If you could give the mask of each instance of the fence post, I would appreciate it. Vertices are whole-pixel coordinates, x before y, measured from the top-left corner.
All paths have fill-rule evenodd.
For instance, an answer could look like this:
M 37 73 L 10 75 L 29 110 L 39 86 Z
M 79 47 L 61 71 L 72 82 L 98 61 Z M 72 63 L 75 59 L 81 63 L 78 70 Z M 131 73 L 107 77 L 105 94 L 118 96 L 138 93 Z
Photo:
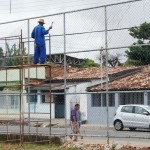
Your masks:
M 101 47 L 100 52 L 100 80 L 101 88 L 102 90 L 103 80 L 103 62 L 102 57 L 103 47 Z M 101 107 L 103 107 L 103 95 L 104 94 L 100 93 L 101 97 Z
M 66 73 L 67 69 L 66 66 L 67 68 L 66 55 L 66 15 L 64 12 L 63 17 L 63 21 L 64 25 L 63 23 L 64 31 L 64 93 L 65 107 L 65 135 L 67 140 L 67 107 L 66 94 L 67 90 L 66 92 L 66 77 L 67 73 L 66 75 L 67 71 Z
M 108 32 L 107 25 L 108 27 L 107 20 L 107 7 L 106 6 L 104 7 L 105 13 L 105 43 L 106 57 L 106 98 L 107 112 L 107 143 L 109 146 L 109 100 L 108 85 Z
M 21 30 L 21 52 L 22 58 L 21 56 L 22 59 L 20 71 L 21 71 L 20 74 L 21 72 L 20 76 L 20 80 L 21 86 L 20 85 L 21 93 L 20 108 L 20 114 L 21 112 L 20 117 L 21 121 L 20 119 L 21 126 L 19 127 L 21 127 L 20 134 L 20 138 L 21 142 L 20 140 L 21 146 L 22 149 L 24 146 L 24 97 L 23 99 L 24 93 L 23 95 L 24 89 L 24 85 L 23 87 L 25 78 L 24 76 L 24 72 L 23 61 L 23 43 L 22 38 L 23 40 L 22 32 L 22 28 Z

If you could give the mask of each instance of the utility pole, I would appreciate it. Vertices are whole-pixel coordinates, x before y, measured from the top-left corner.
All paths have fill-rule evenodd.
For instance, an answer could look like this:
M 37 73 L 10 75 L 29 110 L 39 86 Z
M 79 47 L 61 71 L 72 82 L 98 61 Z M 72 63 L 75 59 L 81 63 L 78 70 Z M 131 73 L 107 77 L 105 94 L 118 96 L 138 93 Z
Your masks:
M 11 15 L 12 4 L 11 0 L 10 1 L 10 13 Z

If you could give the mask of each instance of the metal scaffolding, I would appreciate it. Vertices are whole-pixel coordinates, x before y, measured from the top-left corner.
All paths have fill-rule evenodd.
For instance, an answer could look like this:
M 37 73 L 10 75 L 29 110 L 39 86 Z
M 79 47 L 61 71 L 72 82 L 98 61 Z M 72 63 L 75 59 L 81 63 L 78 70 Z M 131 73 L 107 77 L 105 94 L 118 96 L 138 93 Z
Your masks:
M 106 94 L 106 113 L 107 118 L 103 118 L 106 120 L 106 133 L 97 135 L 91 134 L 84 134 L 85 137 L 107 137 L 107 144 L 110 144 L 110 138 L 117 137 L 110 134 L 110 119 L 109 94 L 117 92 L 115 91 L 109 91 L 109 82 L 113 76 L 109 76 L 108 56 L 110 51 L 130 48 L 140 46 L 150 46 L 150 43 L 133 45 L 129 44 L 121 46 L 109 46 L 109 32 L 127 31 L 131 28 L 130 26 L 117 28 L 118 27 L 109 28 L 109 8 L 122 5 L 142 2 L 142 0 L 132 0 L 127 2 L 123 2 L 90 8 L 43 16 L 0 23 L 0 26 L 3 25 L 25 21 L 26 29 L 26 34 L 23 34 L 24 30 L 19 31 L 21 35 L 16 35 L 4 37 L 0 37 L 0 41 L 4 44 L 2 45 L 5 50 L 5 54 L 0 59 L 0 69 L 3 73 L 4 79 L 0 86 L 1 91 L 0 96 L 4 96 L 4 112 L 0 112 L 0 122 L 4 128 L 3 133 L 6 137 L 3 141 L 19 141 L 22 147 L 25 142 L 40 142 L 49 141 L 52 135 L 64 136 L 66 140 L 70 133 L 70 128 L 68 128 L 69 120 L 67 115 L 71 104 L 68 107 L 67 95 L 71 99 L 69 96 L 75 95 L 74 97 L 78 95 L 86 95 L 87 98 L 91 94 L 101 94 L 101 104 L 103 99 L 102 94 Z M 80 80 L 74 80 L 68 76 L 68 71 L 70 66 L 81 67 L 84 61 L 85 60 L 80 58 L 80 54 L 86 55 L 88 52 L 90 56 L 92 53 L 97 52 L 100 54 L 100 62 L 99 69 L 100 73 L 98 79 L 99 79 L 98 83 L 102 89 L 103 83 L 103 78 L 105 78 L 106 90 L 93 92 L 78 90 L 68 92 L 69 85 L 75 86 L 82 81 Z M 61 31 L 56 34 L 50 34 L 45 37 L 47 45 L 47 57 L 46 64 L 41 64 L 35 65 L 32 63 L 33 55 L 30 51 L 34 49 L 33 43 L 35 42 L 30 38 L 31 23 L 35 19 L 43 17 L 58 17 L 59 15 L 61 19 Z M 92 11 L 96 9 L 98 13 L 101 12 L 104 19 L 102 24 L 104 29 L 97 29 L 85 31 L 68 31 L 68 26 L 67 26 L 69 15 L 88 11 Z M 59 127 L 58 132 L 52 131 L 52 114 L 56 112 L 52 102 L 55 96 L 64 96 L 64 116 L 63 134 Z M 84 40 L 84 35 L 91 35 L 92 34 L 103 34 L 98 36 L 98 41 L 102 35 L 103 39 L 103 45 L 99 43 L 97 47 L 91 44 L 88 48 L 83 48 L 85 47 L 75 49 L 78 43 L 75 43 L 74 49 L 69 50 L 69 37 L 73 41 L 70 37 L 77 36 L 75 39 Z M 39 105 L 39 112 L 32 110 L 32 105 L 35 110 L 36 105 L 30 99 L 38 96 L 39 98 L 47 102 L 48 106 L 47 108 L 44 103 L 45 108 L 41 112 Z M 17 99 L 19 100 L 17 109 L 13 112 L 10 111 L 9 100 L 11 95 L 20 97 Z M 12 47 L 14 43 L 18 43 L 19 55 L 10 55 L 11 49 L 8 44 L 9 42 Z M 53 47 L 53 38 L 58 38 L 62 40 L 60 51 L 62 52 L 57 52 L 58 47 Z M 105 70 L 103 70 L 102 57 L 102 52 L 106 52 L 106 63 Z M 46 130 L 42 128 L 41 129 L 40 124 L 48 123 Z M 10 138 L 10 134 L 18 134 L 13 140 Z M 43 140 L 39 138 L 40 135 L 49 137 Z M 16 76 L 13 82 L 9 81 L 11 76 Z M 40 116 L 40 119 L 31 118 L 34 115 Z M 89 81 L 93 85 L 91 77 L 89 80 L 85 79 L 84 81 Z M 119 91 L 122 93 L 133 92 L 131 91 Z M 79 58 L 74 57 L 75 54 L 79 54 Z M 139 90 L 134 90 L 135 93 L 142 92 Z M 139 69 L 133 69 L 131 74 Z M 13 64 L 14 60 L 17 60 L 17 64 Z M 62 78 L 55 78 L 60 74 Z M 40 69 L 40 68 L 44 69 L 44 74 Z M 40 79 L 39 74 L 44 75 Z M 39 89 L 44 92 L 38 93 Z M 87 40 L 86 44 L 92 42 Z M 61 81 L 61 85 L 57 83 Z M 47 119 L 43 118 L 47 115 Z M 16 128 L 12 125 L 17 125 Z M 118 79 L 117 73 L 115 75 Z M 68 81 L 72 79 L 72 82 Z M 53 80 L 59 80 L 56 82 Z M 27 136 L 29 140 L 26 140 Z M 90 36 L 87 37 L 88 40 Z M 33 124 L 35 125 L 33 129 Z M 120 138 L 124 136 L 119 136 Z M 147 92 L 150 92 L 148 89 Z

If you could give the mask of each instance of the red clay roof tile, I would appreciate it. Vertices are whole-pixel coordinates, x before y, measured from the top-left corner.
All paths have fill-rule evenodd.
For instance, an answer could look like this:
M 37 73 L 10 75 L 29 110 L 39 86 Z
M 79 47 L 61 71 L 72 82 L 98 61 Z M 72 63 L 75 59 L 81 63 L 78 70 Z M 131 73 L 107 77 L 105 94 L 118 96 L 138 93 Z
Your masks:
M 67 68 L 67 71 L 66 76 L 67 80 L 88 79 L 97 79 L 101 78 L 100 69 L 100 67 L 93 67 L 89 68 Z M 64 70 L 63 66 L 61 67 L 56 67 L 52 68 L 51 73 L 51 79 L 54 80 L 64 80 Z M 134 66 L 129 66 L 131 67 L 109 67 L 108 69 L 109 75 L 117 73 L 123 71 L 138 68 Z M 106 74 L 106 69 L 107 68 L 103 67 L 102 77 L 105 78 Z M 49 71 L 46 71 L 46 77 L 47 79 L 50 74 Z
M 116 91 L 117 90 L 135 90 L 146 89 L 150 89 L 150 69 L 146 70 L 144 70 L 135 74 L 116 80 L 113 81 L 108 83 L 108 89 L 112 91 L 112 90 Z M 88 91 L 102 91 L 106 90 L 106 84 L 103 84 L 101 88 L 101 85 L 99 85 L 93 86 L 88 88 Z

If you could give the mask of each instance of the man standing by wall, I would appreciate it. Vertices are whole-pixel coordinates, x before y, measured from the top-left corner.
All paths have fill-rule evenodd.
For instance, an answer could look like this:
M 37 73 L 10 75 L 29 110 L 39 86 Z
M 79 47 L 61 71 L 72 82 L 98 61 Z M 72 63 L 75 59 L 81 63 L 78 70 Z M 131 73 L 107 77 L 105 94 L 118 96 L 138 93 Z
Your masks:
M 78 104 L 76 104 L 74 108 L 74 109 L 71 110 L 70 120 L 71 122 L 71 128 L 73 132 L 73 134 L 80 134 L 81 136 L 79 124 L 79 119 L 78 112 L 80 108 L 80 105 Z M 74 140 L 72 141 L 77 141 L 77 136 L 74 136 Z M 72 136 L 69 137 L 72 139 Z M 82 135 L 81 138 L 83 138 Z
M 52 26 L 51 26 L 46 30 L 43 25 L 45 24 L 44 19 L 39 19 L 39 22 L 38 20 L 39 25 L 36 26 L 33 30 L 31 36 L 34 40 L 34 64 L 35 64 L 39 63 L 39 57 L 40 59 L 40 63 L 42 64 L 44 64 L 46 60 L 46 49 L 45 38 L 45 34 L 46 36 L 49 32 L 51 28 L 52 30 Z

